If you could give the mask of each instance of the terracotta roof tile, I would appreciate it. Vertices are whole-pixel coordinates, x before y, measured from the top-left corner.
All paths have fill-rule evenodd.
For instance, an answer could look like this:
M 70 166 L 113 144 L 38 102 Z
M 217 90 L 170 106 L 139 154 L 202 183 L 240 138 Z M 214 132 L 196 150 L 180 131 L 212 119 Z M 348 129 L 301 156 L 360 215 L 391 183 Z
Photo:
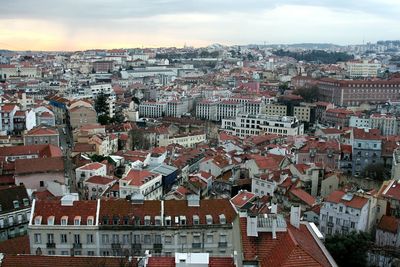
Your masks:
M 15 174 L 27 174 L 31 173 L 54 172 L 60 172 L 64 171 L 64 163 L 63 158 L 59 157 L 54 157 L 56 158 L 43 158 L 21 159 L 17 159 L 15 162 Z

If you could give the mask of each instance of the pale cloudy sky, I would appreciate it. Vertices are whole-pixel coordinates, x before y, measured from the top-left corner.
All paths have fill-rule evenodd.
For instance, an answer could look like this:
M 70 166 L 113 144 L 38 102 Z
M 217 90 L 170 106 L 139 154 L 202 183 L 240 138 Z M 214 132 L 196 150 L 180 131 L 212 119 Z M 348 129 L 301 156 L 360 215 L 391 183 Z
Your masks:
M 212 43 L 231 44 L 321 42 L 343 44 L 355 44 L 370 41 L 400 39 L 400 0 L 239 0 L 11 0 L 0 0 L 0 48 L 19 50 L 75 50 L 97 48 L 145 47 L 174 46 L 180 47 L 184 45 L 205 46 Z

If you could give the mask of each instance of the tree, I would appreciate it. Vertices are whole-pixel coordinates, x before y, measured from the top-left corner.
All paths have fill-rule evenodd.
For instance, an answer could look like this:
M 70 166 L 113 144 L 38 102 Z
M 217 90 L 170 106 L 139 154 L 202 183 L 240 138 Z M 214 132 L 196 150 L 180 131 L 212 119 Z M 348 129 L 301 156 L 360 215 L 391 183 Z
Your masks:
M 95 103 L 95 109 L 98 115 L 103 115 L 107 113 L 107 98 L 102 91 L 97 97 Z
M 307 102 L 313 102 L 318 101 L 319 95 L 319 88 L 316 86 L 314 86 L 309 88 L 305 87 L 300 88 L 293 92 L 295 94 L 299 95 Z
M 382 181 L 386 179 L 388 175 L 386 172 L 384 165 L 385 164 L 380 163 L 378 164 L 370 164 L 365 167 L 362 174 L 365 177 L 371 178 L 375 180 Z
M 345 266 L 353 266 L 357 267 L 366 266 L 367 260 L 367 251 L 370 246 L 371 242 L 371 237 L 368 233 L 362 232 L 354 232 L 344 235 L 340 235 L 328 236 L 325 241 L 325 245 L 326 247 L 333 257 L 338 265 L 342 267 Z
M 132 150 L 144 149 L 148 149 L 150 148 L 150 144 L 149 141 L 144 134 L 144 132 L 140 130 L 136 129 L 130 132 L 132 139 Z
M 108 115 L 104 114 L 103 115 L 99 115 L 98 118 L 98 123 L 100 123 L 102 125 L 106 125 L 110 123 L 111 119 Z
M 279 86 L 279 91 L 282 93 L 287 90 L 289 89 L 288 82 L 283 82 L 285 83 L 280 83 Z
M 113 118 L 111 118 L 110 122 L 121 123 L 125 121 L 125 118 L 123 114 L 121 109 L 119 108 L 117 109 L 116 110 L 115 114 Z

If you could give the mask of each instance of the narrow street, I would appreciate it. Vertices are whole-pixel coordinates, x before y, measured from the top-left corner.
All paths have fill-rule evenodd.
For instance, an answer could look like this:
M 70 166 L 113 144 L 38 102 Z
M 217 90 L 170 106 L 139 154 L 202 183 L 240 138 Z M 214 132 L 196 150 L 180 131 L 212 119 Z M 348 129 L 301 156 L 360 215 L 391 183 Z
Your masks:
M 71 148 L 68 146 L 73 143 L 72 136 L 71 132 L 70 132 L 66 126 L 67 125 L 61 125 L 57 126 L 58 130 L 59 130 L 60 138 L 60 146 L 62 150 L 63 154 L 65 170 L 65 177 L 68 178 L 68 183 L 70 190 L 71 193 L 75 193 L 78 192 L 75 179 L 75 175 L 74 168 L 71 156 Z

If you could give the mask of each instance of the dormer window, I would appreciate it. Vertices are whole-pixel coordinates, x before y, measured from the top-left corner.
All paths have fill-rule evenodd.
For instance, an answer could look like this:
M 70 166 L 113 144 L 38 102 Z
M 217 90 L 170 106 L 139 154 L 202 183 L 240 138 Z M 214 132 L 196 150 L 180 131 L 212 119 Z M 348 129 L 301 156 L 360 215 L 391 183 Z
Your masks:
M 180 225 L 186 225 L 187 220 L 186 222 L 186 216 L 180 216 Z
M 208 225 L 212 225 L 213 223 L 213 219 L 211 215 L 206 215 L 206 222 Z
M 35 219 L 35 225 L 40 225 L 42 220 L 42 216 L 36 216 Z
M 141 224 L 140 217 L 135 217 L 135 225 L 140 225 Z
M 13 203 L 14 209 L 18 209 L 19 207 L 19 201 L 18 200 L 14 200 Z
M 198 215 L 193 215 L 193 225 L 199 225 L 200 223 L 200 219 Z
M 53 216 L 49 216 L 47 220 L 47 224 L 50 225 L 54 225 L 54 221 L 55 217 Z
M 103 223 L 103 225 L 107 225 L 108 223 L 108 217 L 106 216 L 104 216 L 102 221 Z
M 145 216 L 144 219 L 144 223 L 147 227 L 148 226 L 151 224 L 151 217 L 149 216 Z
M 123 219 L 123 223 L 124 225 L 128 225 L 129 223 L 129 217 L 127 216 L 126 215 Z
M 74 225 L 80 225 L 81 223 L 81 216 L 76 216 L 74 219 Z
M 61 225 L 67 225 L 68 223 L 68 216 L 63 216 L 61 219 Z
M 94 217 L 93 216 L 89 216 L 87 219 L 87 225 L 93 225 L 94 219 Z
M 172 222 L 171 216 L 167 216 L 165 219 L 165 222 L 166 226 L 171 226 L 171 220 Z
M 159 216 L 155 216 L 155 224 L 156 226 L 160 226 L 161 224 L 161 217 Z
M 119 217 L 118 216 L 114 216 L 113 219 L 113 223 L 114 225 L 118 225 L 119 223 Z
M 226 224 L 226 218 L 224 214 L 220 214 L 219 217 L 220 224 Z
M 28 198 L 24 198 L 23 201 L 23 205 L 25 206 L 29 206 L 29 199 Z

